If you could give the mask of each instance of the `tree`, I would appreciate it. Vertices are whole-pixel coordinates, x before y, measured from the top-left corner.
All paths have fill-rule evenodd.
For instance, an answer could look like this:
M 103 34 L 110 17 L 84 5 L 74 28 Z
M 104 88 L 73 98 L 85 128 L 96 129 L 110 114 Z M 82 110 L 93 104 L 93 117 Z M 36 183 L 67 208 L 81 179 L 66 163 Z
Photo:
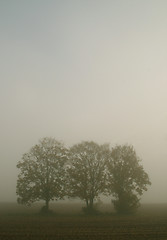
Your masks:
M 109 173 L 108 177 L 109 183 L 108 187 L 109 193 L 113 194 L 114 198 L 113 203 L 115 208 L 118 213 L 131 213 L 135 211 L 139 206 L 140 197 L 143 193 L 143 192 L 147 190 L 147 185 L 151 185 L 148 175 L 144 170 L 142 165 L 140 163 L 141 161 L 134 150 L 133 146 L 125 145 L 119 145 L 114 147 L 111 152 L 111 156 L 108 160 L 108 169 Z
M 99 145 L 94 142 L 84 142 L 74 145 L 70 150 L 70 163 L 67 169 L 68 183 L 69 184 L 68 189 L 68 197 L 78 197 L 86 202 L 86 213 L 90 213 L 94 212 L 93 204 L 95 199 L 102 193 L 105 191 L 106 181 L 106 165 L 107 153 L 109 150 L 108 145 Z
M 20 171 L 17 182 L 16 192 L 18 196 L 18 203 L 29 205 L 35 201 L 44 200 L 46 205 L 45 206 L 45 211 L 48 212 L 49 208 L 49 203 L 51 200 L 63 198 L 64 194 L 64 175 L 65 171 L 64 167 L 67 157 L 67 151 L 65 147 L 61 143 L 57 141 L 53 138 L 43 138 L 38 144 L 31 148 L 29 152 L 24 154 L 21 161 L 18 162 L 17 167 Z

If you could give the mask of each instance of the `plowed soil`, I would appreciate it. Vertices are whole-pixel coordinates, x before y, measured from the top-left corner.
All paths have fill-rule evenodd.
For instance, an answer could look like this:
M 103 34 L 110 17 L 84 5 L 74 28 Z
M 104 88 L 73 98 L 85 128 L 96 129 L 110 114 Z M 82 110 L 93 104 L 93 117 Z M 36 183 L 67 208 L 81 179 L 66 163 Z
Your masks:
M 132 240 L 144 239 L 155 240 L 167 239 L 167 217 L 163 216 L 162 217 L 158 216 L 159 217 L 151 216 L 153 217 L 143 216 L 77 216 L 34 216 L 11 216 L 0 216 L 0 239 L 3 240 L 56 240 L 54 239 L 63 240 L 75 240 L 98 240 L 102 239 L 107 240 L 119 240 Z

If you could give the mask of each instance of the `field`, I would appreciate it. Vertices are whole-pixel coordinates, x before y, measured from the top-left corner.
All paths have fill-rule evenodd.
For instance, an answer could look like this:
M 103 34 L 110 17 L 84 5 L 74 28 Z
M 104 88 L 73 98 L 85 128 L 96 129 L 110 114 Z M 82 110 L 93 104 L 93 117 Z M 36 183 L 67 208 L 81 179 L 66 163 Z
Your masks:
M 0 239 L 5 240 L 50 240 L 54 239 L 63 240 L 67 239 L 71 240 L 74 239 L 82 240 L 86 239 L 91 240 L 110 239 L 117 240 L 143 239 L 156 240 L 167 239 L 167 205 L 143 205 L 137 214 L 133 216 L 118 216 L 114 214 L 105 214 L 94 216 L 86 216 L 80 213 L 79 214 L 80 205 L 69 204 L 71 205 L 63 204 L 57 204 L 54 210 L 57 210 L 55 215 L 51 216 L 41 216 L 36 213 L 37 207 L 29 209 L 20 207 L 14 204 L 0 204 Z M 103 206 L 103 213 L 107 208 L 107 206 Z

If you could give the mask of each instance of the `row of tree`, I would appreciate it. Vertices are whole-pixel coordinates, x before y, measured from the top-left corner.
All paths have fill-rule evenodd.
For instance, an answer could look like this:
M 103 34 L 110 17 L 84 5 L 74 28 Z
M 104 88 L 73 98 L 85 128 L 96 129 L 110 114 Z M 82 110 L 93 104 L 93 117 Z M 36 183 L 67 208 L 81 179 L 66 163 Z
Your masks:
M 45 210 L 49 211 L 49 201 L 54 200 L 63 199 L 64 197 L 73 198 L 78 198 L 85 201 L 86 204 L 85 211 L 90 213 L 94 211 L 94 203 L 101 194 L 112 196 L 113 200 L 112 201 L 117 212 L 122 213 L 130 213 L 135 211 L 139 205 L 140 197 L 147 189 L 147 185 L 151 185 L 148 175 L 144 170 L 140 160 L 132 146 L 128 145 L 118 145 L 111 149 L 109 144 L 100 145 L 94 142 L 82 142 L 71 147 L 72 148 L 67 148 L 61 143 L 52 138 L 44 138 L 38 142 L 40 143 L 31 148 L 29 152 L 24 154 L 21 161 L 18 162 L 17 167 L 20 171 L 18 176 L 16 192 L 18 196 L 18 203 L 30 205 L 36 201 L 45 200 Z

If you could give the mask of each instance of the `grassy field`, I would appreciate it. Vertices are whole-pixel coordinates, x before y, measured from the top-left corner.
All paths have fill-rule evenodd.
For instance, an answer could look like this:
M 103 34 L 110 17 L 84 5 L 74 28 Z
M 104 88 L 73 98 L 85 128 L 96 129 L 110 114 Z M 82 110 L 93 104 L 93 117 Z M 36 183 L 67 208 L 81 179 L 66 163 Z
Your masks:
M 80 212 L 81 206 L 80 204 L 56 204 L 52 206 L 56 213 L 52 216 L 41 216 L 37 214 L 37 210 L 42 206 L 36 204 L 32 209 L 18 206 L 15 204 L 7 203 L 9 204 L 0 204 L 0 239 L 5 240 L 29 240 L 46 240 L 59 239 L 57 240 L 67 239 L 71 240 L 74 239 L 82 240 L 86 239 L 90 240 L 111 239 L 126 239 L 147 239 L 152 240 L 167 239 L 167 205 L 163 204 L 160 205 L 156 204 L 142 206 L 137 214 L 133 216 L 118 216 L 114 214 L 105 214 L 106 209 L 111 210 L 109 205 L 100 206 L 104 213 L 102 215 L 94 216 L 85 216 Z

